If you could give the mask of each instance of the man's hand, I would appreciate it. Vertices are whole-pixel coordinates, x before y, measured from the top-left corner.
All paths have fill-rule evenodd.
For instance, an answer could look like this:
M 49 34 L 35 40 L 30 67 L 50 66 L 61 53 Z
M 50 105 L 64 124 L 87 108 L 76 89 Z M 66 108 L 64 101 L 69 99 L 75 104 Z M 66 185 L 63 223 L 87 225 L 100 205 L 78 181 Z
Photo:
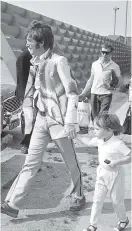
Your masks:
M 77 135 L 75 125 L 70 124 L 66 124 L 64 128 L 66 133 L 68 137 L 69 138 L 74 139 L 76 136 Z
M 86 94 L 85 96 L 82 92 L 79 96 L 79 101 L 84 101 L 86 98 Z
M 112 90 L 110 91 L 116 90 L 116 88 L 111 86 L 106 88 L 108 89 L 106 90 Z

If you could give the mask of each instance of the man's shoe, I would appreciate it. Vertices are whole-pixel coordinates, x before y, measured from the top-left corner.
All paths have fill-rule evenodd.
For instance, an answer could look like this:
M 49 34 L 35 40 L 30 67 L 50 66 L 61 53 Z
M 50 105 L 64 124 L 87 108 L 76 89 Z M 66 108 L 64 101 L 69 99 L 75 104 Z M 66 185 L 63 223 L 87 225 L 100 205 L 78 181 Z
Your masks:
M 21 149 L 21 152 L 24 154 L 28 154 L 28 147 L 24 145 L 23 145 Z
M 84 206 L 86 202 L 86 199 L 84 195 L 82 198 L 75 198 L 74 202 L 73 203 L 70 208 L 71 211 L 77 211 L 81 210 Z
M 1 206 L 1 213 L 2 213 L 14 218 L 17 218 L 19 211 L 20 210 L 15 209 L 10 207 L 7 202 L 4 202 Z

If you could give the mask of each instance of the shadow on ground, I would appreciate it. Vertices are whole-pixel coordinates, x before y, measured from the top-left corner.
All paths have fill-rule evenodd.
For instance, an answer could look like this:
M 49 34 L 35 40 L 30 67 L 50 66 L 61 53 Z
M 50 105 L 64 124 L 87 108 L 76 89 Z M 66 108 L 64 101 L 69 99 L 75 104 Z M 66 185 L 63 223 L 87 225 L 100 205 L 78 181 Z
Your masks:
M 69 218 L 73 221 L 75 221 L 77 217 L 78 215 L 79 217 L 79 213 L 75 212 L 73 214 L 73 212 L 69 210 L 64 210 L 66 211 L 53 212 L 49 213 L 51 212 L 44 214 L 39 214 L 27 215 L 26 218 L 14 219 L 11 220 L 12 223 L 17 224 L 23 223 L 31 221 L 35 221 L 46 220 L 54 218 L 54 219 L 57 218 Z
M 111 202 L 105 202 L 103 206 L 102 213 L 103 214 L 110 214 L 114 213 L 114 210 Z M 127 212 L 131 211 L 131 199 L 125 199 L 125 204 L 126 210 Z M 79 215 L 83 216 L 89 216 L 91 213 L 91 207 L 90 209 L 88 208 L 84 211 L 81 212 L 83 213 Z

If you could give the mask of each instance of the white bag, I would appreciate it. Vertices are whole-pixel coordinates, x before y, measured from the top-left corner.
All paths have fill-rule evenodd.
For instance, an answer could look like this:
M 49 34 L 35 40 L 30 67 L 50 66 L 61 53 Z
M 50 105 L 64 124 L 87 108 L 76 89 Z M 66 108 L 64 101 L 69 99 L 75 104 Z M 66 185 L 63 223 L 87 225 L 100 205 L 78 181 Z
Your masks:
M 78 102 L 77 118 L 77 120 L 80 128 L 81 127 L 89 127 L 91 116 L 91 105 L 88 101 L 88 103 L 81 101 L 83 102 Z

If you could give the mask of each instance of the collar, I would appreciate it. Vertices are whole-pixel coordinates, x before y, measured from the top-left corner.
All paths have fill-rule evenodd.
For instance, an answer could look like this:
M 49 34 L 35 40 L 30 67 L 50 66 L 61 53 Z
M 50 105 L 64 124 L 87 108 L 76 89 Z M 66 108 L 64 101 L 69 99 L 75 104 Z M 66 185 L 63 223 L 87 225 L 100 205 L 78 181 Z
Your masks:
M 37 66 L 52 55 L 52 52 L 50 48 L 45 52 L 40 56 L 41 57 L 35 56 L 30 60 L 30 61 L 32 65 L 37 65 Z
M 110 57 L 110 61 L 106 64 L 106 66 L 112 64 L 113 62 L 111 58 Z M 101 56 L 98 60 L 99 63 L 102 64 L 102 61 Z
M 115 137 L 114 134 L 106 141 L 103 140 L 105 144 L 106 143 L 110 141 Z

